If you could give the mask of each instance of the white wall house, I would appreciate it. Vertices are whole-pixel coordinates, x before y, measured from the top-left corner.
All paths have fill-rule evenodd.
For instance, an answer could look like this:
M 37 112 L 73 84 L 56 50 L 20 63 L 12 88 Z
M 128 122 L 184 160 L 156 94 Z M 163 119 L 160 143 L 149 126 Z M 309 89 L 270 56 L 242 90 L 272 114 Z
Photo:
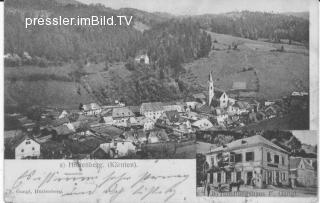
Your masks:
M 161 102 L 153 102 L 151 103 L 142 103 L 142 104 L 140 108 L 140 114 L 146 116 L 144 117 L 149 118 L 155 121 L 163 114 L 164 110 L 164 109 Z
M 203 119 L 198 120 L 193 123 L 192 122 L 192 126 L 199 128 L 201 130 L 206 130 L 214 126 L 212 124 L 208 119 L 203 118 Z
M 40 158 L 40 144 L 33 140 L 27 137 L 25 137 L 16 145 L 15 150 L 15 159 L 22 159 L 30 157 Z

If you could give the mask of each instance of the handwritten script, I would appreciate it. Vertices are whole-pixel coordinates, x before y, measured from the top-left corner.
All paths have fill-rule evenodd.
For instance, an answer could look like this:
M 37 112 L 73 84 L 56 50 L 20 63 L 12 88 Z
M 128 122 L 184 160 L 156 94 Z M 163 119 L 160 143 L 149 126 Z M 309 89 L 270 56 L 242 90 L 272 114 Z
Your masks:
M 187 182 L 190 177 L 189 173 L 183 172 L 176 170 L 168 172 L 163 172 L 154 166 L 152 169 L 141 167 L 134 169 L 120 169 L 100 168 L 96 170 L 84 168 L 79 168 L 51 170 L 39 170 L 37 166 L 36 168 L 26 168 L 13 179 L 10 180 L 11 184 L 6 186 L 6 197 L 9 198 L 34 196 L 45 197 L 54 195 L 58 198 L 65 199 L 63 198 L 75 199 L 83 197 L 102 197 L 103 202 L 118 202 L 126 196 L 136 201 L 150 201 L 154 199 L 158 201 L 167 202 L 171 200 L 179 193 L 183 192 L 183 184 Z

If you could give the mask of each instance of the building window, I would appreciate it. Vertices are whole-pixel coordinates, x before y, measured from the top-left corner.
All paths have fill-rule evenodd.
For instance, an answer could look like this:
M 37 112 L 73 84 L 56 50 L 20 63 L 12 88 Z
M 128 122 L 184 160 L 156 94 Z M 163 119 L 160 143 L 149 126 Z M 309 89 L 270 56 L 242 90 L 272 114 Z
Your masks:
M 226 174 L 226 181 L 227 183 L 231 182 L 231 171 L 227 171 Z
M 241 172 L 236 172 L 236 181 L 242 180 L 241 179 Z
M 214 166 L 214 157 L 211 157 L 211 165 Z
M 33 152 L 35 149 L 33 146 L 32 148 Z
M 219 182 L 220 184 L 221 180 L 221 173 L 217 173 L 217 182 Z
M 285 157 L 283 155 L 282 158 L 282 165 L 285 165 L 285 159 L 284 161 Z
M 271 156 L 270 152 L 267 152 L 267 162 L 271 162 Z
M 230 154 L 230 162 L 233 163 L 235 162 L 235 154 Z
M 246 152 L 246 161 L 254 161 L 254 152 Z
M 236 163 L 241 162 L 242 162 L 242 154 L 235 154 L 235 161 Z
M 30 141 L 26 141 L 26 144 L 31 144 L 31 142 Z
M 24 149 L 21 149 L 22 154 L 24 151 Z
M 279 155 L 274 155 L 274 163 L 279 164 Z

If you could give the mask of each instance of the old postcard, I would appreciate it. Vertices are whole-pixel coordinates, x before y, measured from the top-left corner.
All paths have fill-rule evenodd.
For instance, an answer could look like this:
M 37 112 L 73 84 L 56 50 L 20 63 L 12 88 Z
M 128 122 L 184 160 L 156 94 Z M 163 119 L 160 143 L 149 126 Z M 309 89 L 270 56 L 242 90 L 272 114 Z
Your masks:
M 298 199 L 308 202 L 317 200 L 318 191 L 317 152 L 319 123 L 318 32 L 319 25 L 318 4 L 316 0 L 195 0 L 172 1 L 168 0 L 7 0 L 4 4 L 3 70 L 4 116 L 3 144 L 4 150 L 4 201 L 10 202 L 193 202 L 264 201 L 273 198 L 294 201 Z

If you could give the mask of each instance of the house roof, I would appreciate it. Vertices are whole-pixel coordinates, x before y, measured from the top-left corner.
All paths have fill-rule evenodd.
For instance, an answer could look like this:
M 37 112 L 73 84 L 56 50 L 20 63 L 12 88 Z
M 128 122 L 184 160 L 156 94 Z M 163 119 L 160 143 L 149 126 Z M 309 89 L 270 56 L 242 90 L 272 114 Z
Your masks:
M 77 154 L 88 154 L 92 152 L 103 143 L 105 143 L 105 141 L 101 139 L 94 137 L 90 136 L 92 137 L 86 137 L 86 139 L 85 140 L 81 142 L 77 141 L 66 140 L 65 143 L 66 144 L 68 149 L 70 149 L 72 153 Z
M 280 147 L 268 140 L 263 137 L 264 136 L 258 135 L 254 135 L 256 136 L 253 136 L 241 139 L 236 140 L 229 143 L 224 146 L 220 146 L 220 147 L 214 149 L 210 152 L 208 154 L 220 151 L 233 150 L 231 149 L 241 148 L 245 148 L 249 146 L 261 144 L 265 144 L 273 147 L 283 152 L 288 153 L 287 151 Z
M 163 106 L 161 102 L 151 102 L 149 103 L 142 103 L 141 108 L 140 108 L 142 112 L 155 111 L 163 111 Z
M 214 98 L 219 99 L 220 99 L 220 98 L 224 92 L 225 91 L 220 91 L 215 89 L 214 92 Z
M 296 169 L 300 166 L 299 165 L 301 162 L 302 161 L 305 167 L 305 169 L 314 170 L 314 169 L 304 158 L 300 157 L 292 157 L 294 158 L 290 158 L 290 169 Z
M 83 110 L 86 111 L 92 110 L 96 110 L 102 108 L 96 103 L 89 103 L 91 104 L 87 104 L 83 105 Z
M 202 113 L 211 113 L 212 111 L 210 106 L 207 105 L 203 105 L 199 107 L 197 106 L 198 107 L 194 110 L 197 112 Z
M 127 108 L 128 108 L 134 113 L 140 113 L 140 106 L 127 106 Z
M 117 108 L 113 108 L 112 115 L 113 118 L 117 118 L 130 117 L 134 116 L 133 112 L 128 108 L 126 107 L 121 107 Z
M 163 130 L 154 130 L 150 132 L 149 137 L 157 137 L 161 140 L 168 140 L 168 136 L 166 132 Z
M 30 139 L 39 144 L 39 143 L 31 138 L 31 137 L 24 133 L 21 133 L 10 139 L 7 139 L 7 141 L 6 145 L 10 147 L 13 150 L 25 140 L 28 139 Z
M 115 139 L 119 137 L 123 132 L 124 131 L 116 127 L 112 126 L 94 126 L 96 127 L 91 127 L 91 131 L 105 138 Z
M 168 118 L 170 122 L 178 122 L 180 117 L 180 116 L 177 110 L 172 110 L 174 111 L 166 111 L 165 114 L 167 118 Z
M 53 130 L 55 130 L 58 135 L 68 135 L 74 133 L 73 131 L 69 129 L 66 125 L 59 125 L 61 126 L 54 127 Z
M 197 99 L 206 99 L 206 95 L 203 93 L 195 93 L 197 94 L 193 94 L 192 96 Z
M 51 125 L 54 127 L 56 127 L 62 125 L 66 123 L 69 123 L 70 122 L 68 118 L 66 117 L 62 117 L 64 118 L 57 119 L 52 121 Z

